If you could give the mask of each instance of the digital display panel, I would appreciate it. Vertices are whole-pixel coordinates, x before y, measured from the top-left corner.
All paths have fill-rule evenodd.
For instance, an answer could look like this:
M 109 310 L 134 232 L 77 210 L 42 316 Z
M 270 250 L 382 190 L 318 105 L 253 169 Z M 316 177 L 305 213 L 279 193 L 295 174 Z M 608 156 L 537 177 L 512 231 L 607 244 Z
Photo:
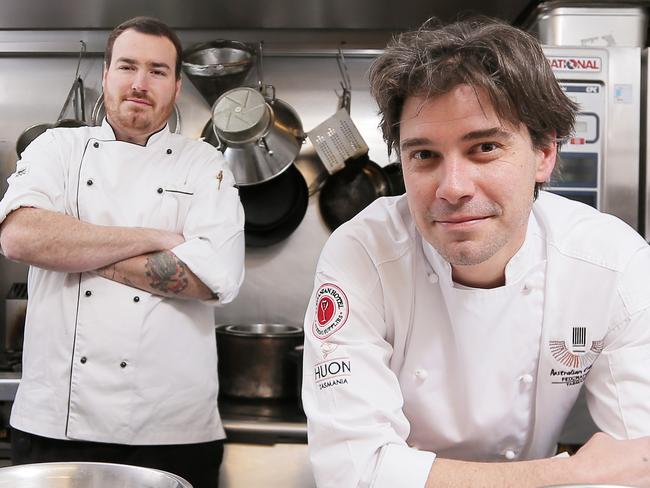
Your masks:
M 580 120 L 576 121 L 574 126 L 576 134 L 586 134 L 588 130 L 588 123 L 585 121 L 578 121 Z
M 550 186 L 555 187 L 583 187 L 596 188 L 598 179 L 598 155 L 595 153 L 571 153 L 565 152 L 560 154 L 560 157 L 550 181 Z

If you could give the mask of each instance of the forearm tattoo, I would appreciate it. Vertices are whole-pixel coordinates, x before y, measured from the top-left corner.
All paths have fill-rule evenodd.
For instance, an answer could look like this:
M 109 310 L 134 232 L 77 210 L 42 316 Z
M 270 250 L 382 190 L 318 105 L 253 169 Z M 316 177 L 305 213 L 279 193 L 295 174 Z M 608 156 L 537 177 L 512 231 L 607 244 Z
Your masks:
M 180 294 L 188 285 L 188 279 L 185 265 L 179 260 L 169 251 L 162 251 L 164 252 L 155 253 L 148 256 L 145 263 L 146 277 L 150 280 L 149 285 L 154 289 L 166 293 Z

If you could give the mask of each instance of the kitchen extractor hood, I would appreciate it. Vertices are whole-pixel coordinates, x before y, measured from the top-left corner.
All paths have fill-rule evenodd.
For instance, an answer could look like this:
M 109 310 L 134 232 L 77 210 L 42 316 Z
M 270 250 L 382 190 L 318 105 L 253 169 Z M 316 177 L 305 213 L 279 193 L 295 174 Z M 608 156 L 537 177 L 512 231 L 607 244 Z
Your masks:
M 447 21 L 465 14 L 478 14 L 497 17 L 514 24 L 532 11 L 539 2 L 535 0 L 389 0 L 385 2 L 374 0 L 158 0 L 153 2 L 149 0 L 22 0 L 0 2 L 0 29 L 110 29 L 124 20 L 136 15 L 147 15 L 158 17 L 176 29 L 325 29 L 329 30 L 356 29 L 397 31 L 416 27 L 433 15 Z

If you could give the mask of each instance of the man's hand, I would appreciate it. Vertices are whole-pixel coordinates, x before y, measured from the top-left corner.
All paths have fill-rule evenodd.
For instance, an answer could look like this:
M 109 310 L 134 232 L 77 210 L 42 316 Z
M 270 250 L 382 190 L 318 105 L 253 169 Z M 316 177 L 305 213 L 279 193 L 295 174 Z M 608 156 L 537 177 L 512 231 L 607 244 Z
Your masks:
M 584 480 L 593 483 L 628 485 L 638 487 L 650 487 L 650 437 L 645 437 L 629 440 L 617 440 L 604 433 L 597 433 L 570 459 L 575 467 L 574 472 Z

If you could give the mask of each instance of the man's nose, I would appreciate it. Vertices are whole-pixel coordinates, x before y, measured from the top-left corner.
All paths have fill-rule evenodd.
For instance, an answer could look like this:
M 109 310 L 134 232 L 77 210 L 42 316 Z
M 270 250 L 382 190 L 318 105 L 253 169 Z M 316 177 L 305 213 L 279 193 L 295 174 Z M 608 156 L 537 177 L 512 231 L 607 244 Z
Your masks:
M 138 70 L 134 76 L 132 80 L 132 90 L 137 91 L 148 91 L 148 78 L 146 70 Z
M 441 166 L 441 177 L 438 183 L 436 194 L 437 197 L 445 200 L 454 205 L 464 198 L 471 197 L 475 193 L 474 170 L 472 163 L 460 157 L 454 157 L 446 159 Z

